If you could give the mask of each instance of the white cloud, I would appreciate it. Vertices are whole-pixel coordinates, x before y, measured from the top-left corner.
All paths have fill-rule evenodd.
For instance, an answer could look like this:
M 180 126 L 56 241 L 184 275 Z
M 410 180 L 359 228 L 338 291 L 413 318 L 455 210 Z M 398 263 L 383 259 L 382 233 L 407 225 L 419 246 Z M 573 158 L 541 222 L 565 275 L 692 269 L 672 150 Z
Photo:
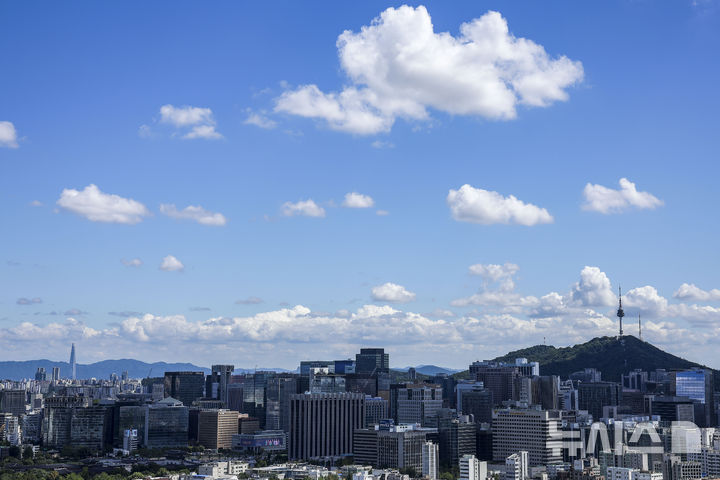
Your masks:
M 174 219 L 186 219 L 195 221 L 203 225 L 214 226 L 224 226 L 227 222 L 226 218 L 220 213 L 211 212 L 200 206 L 189 206 L 179 211 L 174 204 L 162 204 L 160 207 L 160 212 Z
M 166 255 L 168 256 L 164 257 L 159 267 L 160 270 L 167 271 L 184 271 L 184 265 L 175 257 L 171 255 Z
M 60 207 L 82 216 L 92 221 L 112 223 L 133 224 L 141 222 L 143 218 L 150 215 L 149 210 L 141 203 L 132 199 L 123 198 L 117 195 L 103 193 L 95 184 L 90 184 L 81 191 L 73 189 L 64 189 L 56 203 Z
M 371 293 L 373 300 L 378 301 L 397 303 L 406 303 L 414 300 L 416 296 L 415 293 L 408 291 L 404 286 L 389 282 L 382 285 L 373 287 Z
M 673 297 L 681 300 L 702 301 L 706 302 L 709 301 L 716 301 L 720 300 L 720 289 L 704 290 L 693 284 L 683 283 L 673 295 Z
M 657 316 L 664 315 L 668 308 L 668 301 L 664 297 L 660 296 L 656 288 L 651 286 L 644 286 L 635 288 L 630 290 L 623 296 L 624 306 L 639 310 L 643 312 Z
M 369 208 L 373 207 L 375 202 L 370 196 L 361 194 L 356 192 L 350 192 L 345 195 L 342 205 L 349 208 Z
M 9 121 L 0 121 L 0 147 L 18 148 L 17 137 L 17 132 L 13 123 Z
M 542 46 L 526 38 L 518 38 L 511 34 L 506 21 L 500 13 L 491 11 L 481 17 L 460 25 L 460 35 L 434 31 L 432 21 L 425 7 L 403 7 L 386 9 L 369 25 L 362 27 L 359 32 L 346 31 L 339 36 L 337 44 L 341 66 L 351 83 L 341 91 L 326 93 L 312 84 L 285 91 L 276 101 L 275 111 L 326 121 L 331 129 L 360 134 L 372 134 L 389 131 L 398 117 L 414 120 L 429 119 L 428 108 L 456 115 L 469 115 L 502 120 L 515 118 L 518 105 L 544 107 L 568 98 L 565 89 L 583 80 L 582 64 L 562 56 L 552 59 Z
M 466 184 L 456 190 L 450 190 L 447 197 L 447 203 L 450 208 L 452 216 L 455 220 L 487 225 L 496 224 L 516 224 L 528 226 L 540 224 L 552 223 L 554 220 L 547 210 L 531 204 L 523 202 L 512 195 L 505 197 L 497 192 L 480 189 Z
M 479 276 L 490 282 L 496 282 L 513 277 L 519 269 L 518 265 L 511 263 L 505 263 L 504 265 L 494 264 L 475 264 L 470 266 L 469 269 L 470 274 Z
M 571 301 L 576 304 L 582 306 L 611 306 L 617 304 L 617 298 L 612 289 L 610 281 L 606 274 L 597 267 L 589 266 L 585 266 L 581 272 L 580 282 L 576 282 L 571 291 L 570 296 Z
M 277 127 L 277 122 L 260 113 L 248 111 L 248 116 L 243 123 L 247 125 L 253 125 L 265 129 L 273 129 Z
M 376 215 L 381 216 L 386 216 L 390 214 L 390 212 L 386 210 L 377 210 L 376 213 Z
M 216 123 L 211 109 L 198 107 L 187 106 L 177 107 L 169 104 L 163 105 L 160 109 L 160 122 L 172 125 L 177 128 L 186 130 L 182 137 L 183 139 L 219 139 L 224 137 L 220 133 L 216 131 Z M 141 136 L 150 133 L 149 128 L 145 129 L 141 125 L 140 132 Z
M 171 124 L 177 127 L 184 127 L 201 124 L 214 124 L 213 114 L 211 108 L 204 108 L 188 106 L 178 107 L 168 104 L 160 107 L 161 122 Z
M 220 139 L 224 137 L 221 134 L 215 130 L 215 125 L 199 125 L 193 127 L 191 131 L 182 136 L 185 139 Z
M 45 205 L 40 201 L 38 200 L 34 200 L 30 202 L 30 206 L 37 207 L 41 207 Z
M 120 260 L 122 264 L 127 267 L 138 267 L 142 266 L 143 262 L 140 258 L 124 259 L 124 258 Z
M 663 201 L 654 196 L 648 192 L 638 192 L 634 183 L 625 178 L 619 180 L 620 189 L 616 190 L 600 185 L 588 183 L 585 187 L 583 193 L 585 200 L 582 208 L 586 210 L 599 212 L 604 214 L 619 213 L 624 211 L 632 207 L 639 209 L 652 209 L 664 205 Z
M 316 204 L 311 198 L 307 200 L 303 200 L 296 202 L 287 202 L 283 204 L 281 209 L 284 216 L 298 216 L 321 217 L 325 217 L 325 210 Z

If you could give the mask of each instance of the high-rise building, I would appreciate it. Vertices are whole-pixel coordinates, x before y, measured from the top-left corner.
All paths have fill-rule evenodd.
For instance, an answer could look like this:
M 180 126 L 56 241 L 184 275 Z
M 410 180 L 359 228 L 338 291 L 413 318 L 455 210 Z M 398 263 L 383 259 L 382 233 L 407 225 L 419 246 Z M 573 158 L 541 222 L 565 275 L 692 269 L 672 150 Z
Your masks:
M 469 416 L 465 415 L 455 416 L 452 415 L 448 416 L 439 416 L 438 423 L 439 442 L 441 463 L 448 467 L 457 465 L 462 456 L 468 454 L 475 454 L 477 449 L 477 425 L 471 421 Z
M 487 476 L 487 463 L 479 460 L 473 454 L 465 454 L 459 460 L 459 480 L 486 480 Z
M 492 390 L 480 389 L 466 389 L 459 392 L 460 401 L 462 406 L 461 413 L 467 415 L 473 415 L 474 419 L 476 423 L 488 423 L 492 422 L 492 414 L 494 402 L 493 403 Z
M 603 407 L 608 406 L 617 406 L 621 404 L 622 398 L 622 389 L 620 384 L 611 382 L 581 382 L 578 387 L 579 409 L 586 410 L 592 415 L 594 420 L 599 421 L 603 414 Z
M 189 408 L 184 406 L 182 402 L 171 397 L 167 397 L 159 402 L 146 406 L 144 441 L 145 448 L 183 447 L 188 445 L 189 415 Z
M 528 409 L 499 409 L 495 411 L 492 425 L 493 433 L 493 461 L 501 462 L 514 453 L 521 451 L 529 451 L 529 466 L 545 465 L 562 461 L 562 434 L 560 430 L 560 411 L 555 411 Z
M 187 407 L 192 406 L 193 402 L 198 399 L 203 397 L 205 386 L 205 376 L 203 372 L 183 371 L 178 371 L 174 372 L 165 372 L 164 379 L 164 389 L 163 394 L 165 398 L 171 397 L 176 400 L 181 402 Z
M 355 367 L 355 373 L 360 374 L 366 374 L 373 375 L 377 373 L 389 373 L 390 369 L 389 362 L 389 354 L 385 353 L 383 348 L 361 348 L 360 353 L 356 354 Z
M 503 480 L 525 480 L 529 478 L 529 452 L 525 451 L 520 451 L 508 456 L 505 461 L 505 468 Z
M 54 382 L 56 382 L 60 380 L 60 368 L 58 367 L 53 367 L 52 369 L 52 373 L 51 380 Z
M 38 367 L 35 376 L 35 380 L 38 381 L 46 381 L 47 379 L 47 373 L 44 367 Z
M 74 447 L 83 447 L 95 451 L 103 451 L 107 445 L 111 444 L 112 419 L 110 409 L 103 406 L 91 406 L 83 408 L 74 408 L 71 419 L 70 432 L 70 440 L 69 444 Z
M 397 409 L 394 417 L 397 423 L 408 424 L 419 423 L 424 426 L 437 426 L 436 419 L 437 411 L 442 408 L 443 404 L 442 393 L 442 389 L 439 385 L 419 384 L 407 384 L 391 390 L 391 398 Z
M 704 406 L 700 408 L 701 418 L 694 418 L 700 427 L 710 427 L 716 425 L 715 411 L 713 397 L 714 389 L 712 371 L 698 368 L 696 369 L 680 371 L 671 373 L 671 387 L 677 397 L 688 397 Z
M 76 356 L 76 352 L 74 343 L 72 343 L 71 350 L 70 361 L 69 361 L 71 369 L 72 379 L 72 380 L 76 380 L 77 374 Z
M 485 388 L 493 392 L 493 400 L 497 406 L 507 400 L 519 400 L 519 388 L 518 379 L 522 377 L 526 377 L 539 375 L 539 364 L 536 362 L 528 362 L 523 358 L 518 358 L 515 363 L 509 363 L 490 361 L 475 362 L 469 366 L 470 375 L 474 376 L 476 381 L 483 382 Z
M 233 365 L 212 365 L 211 370 L 211 374 L 206 377 L 205 397 L 219 400 L 223 402 L 225 407 L 229 405 L 228 388 L 234 367 Z
M 439 444 L 427 441 L 422 444 L 422 477 L 431 480 L 437 480 L 439 477 Z
M 379 397 L 366 396 L 365 401 L 365 429 L 375 425 L 379 425 L 381 421 L 388 418 L 388 401 Z
M 238 433 L 238 412 L 225 409 L 217 410 L 200 410 L 198 418 L 198 443 L 210 449 L 230 449 L 232 445 L 232 436 Z
M 353 432 L 357 429 L 361 429 L 364 425 L 365 395 L 353 393 L 340 393 L 336 394 L 297 394 L 291 396 L 290 411 L 290 430 L 288 450 L 289 459 L 308 459 L 317 457 L 350 455 L 353 451 Z
M 658 396 L 649 398 L 650 406 L 650 414 L 659 416 L 661 421 L 666 422 L 680 421 L 695 422 L 695 406 L 696 402 L 687 397 L 663 396 Z
M 416 425 L 395 425 L 390 421 L 370 428 L 354 430 L 353 439 L 353 453 L 356 463 L 370 465 L 381 468 L 409 469 L 419 473 L 423 467 L 423 447 L 429 433 L 434 433 L 436 429 L 425 429 Z
M 8 390 L 0 390 L 0 412 L 5 413 L 10 413 L 18 417 L 26 413 L 26 391 L 18 389 L 10 389 Z

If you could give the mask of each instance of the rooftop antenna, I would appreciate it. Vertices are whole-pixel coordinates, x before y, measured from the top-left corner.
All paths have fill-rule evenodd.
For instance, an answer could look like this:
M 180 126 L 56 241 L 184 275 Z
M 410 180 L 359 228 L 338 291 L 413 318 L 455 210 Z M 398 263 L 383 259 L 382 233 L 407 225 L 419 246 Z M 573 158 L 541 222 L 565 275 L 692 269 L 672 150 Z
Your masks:
M 625 315 L 623 310 L 622 307 L 622 302 L 621 287 L 619 287 L 619 307 L 617 311 L 617 316 L 619 319 L 619 336 L 622 337 L 623 335 L 622 320 Z
M 641 320 L 641 317 L 639 313 L 638 316 L 638 327 L 639 339 L 642 340 Z

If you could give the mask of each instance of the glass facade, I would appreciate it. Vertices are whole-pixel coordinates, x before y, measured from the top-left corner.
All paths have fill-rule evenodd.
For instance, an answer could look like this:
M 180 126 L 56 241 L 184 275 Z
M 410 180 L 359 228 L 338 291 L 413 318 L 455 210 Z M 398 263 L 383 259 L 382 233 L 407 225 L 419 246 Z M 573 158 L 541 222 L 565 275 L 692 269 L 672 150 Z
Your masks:
M 705 404 L 706 398 L 706 380 L 704 371 L 686 371 L 682 372 L 677 372 L 675 380 L 676 390 L 676 395 L 689 398 L 698 401 L 703 404 Z

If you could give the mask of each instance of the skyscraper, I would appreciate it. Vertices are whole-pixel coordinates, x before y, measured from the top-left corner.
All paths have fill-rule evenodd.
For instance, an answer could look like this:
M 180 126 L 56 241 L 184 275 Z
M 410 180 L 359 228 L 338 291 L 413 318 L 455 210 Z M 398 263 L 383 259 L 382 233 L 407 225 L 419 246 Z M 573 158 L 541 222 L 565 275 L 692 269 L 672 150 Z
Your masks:
M 426 441 L 428 442 L 423 443 L 422 450 L 422 477 L 431 480 L 437 480 L 439 473 L 439 447 L 437 443 Z
M 529 466 L 545 465 L 562 461 L 562 434 L 560 430 L 560 412 L 550 410 L 518 409 L 500 409 L 495 411 L 492 427 L 493 431 L 493 459 L 497 462 L 505 461 L 509 456 L 520 451 L 529 451 Z
M 364 426 L 365 395 L 354 393 L 337 393 L 333 394 L 299 394 L 291 396 L 290 427 L 288 454 L 289 459 L 308 459 L 317 457 L 349 455 L 353 453 L 353 432 Z
M 367 374 L 374 375 L 378 373 L 388 373 L 390 369 L 389 364 L 389 354 L 385 353 L 383 348 L 362 348 L 359 354 L 356 354 L 355 371 L 358 374 Z
M 208 398 L 217 399 L 223 402 L 225 407 L 227 407 L 229 402 L 228 393 L 228 388 L 234 367 L 233 365 L 212 365 L 211 373 L 206 380 L 206 387 L 205 396 Z
M 203 372 L 184 371 L 186 372 L 165 372 L 164 379 L 164 396 L 173 398 L 180 401 L 186 406 L 191 406 L 194 401 L 203 396 L 205 384 L 205 376 Z
M 76 366 L 76 352 L 74 343 L 72 343 L 71 349 L 70 360 L 70 364 L 72 372 L 72 380 L 76 380 L 76 373 L 77 375 Z

